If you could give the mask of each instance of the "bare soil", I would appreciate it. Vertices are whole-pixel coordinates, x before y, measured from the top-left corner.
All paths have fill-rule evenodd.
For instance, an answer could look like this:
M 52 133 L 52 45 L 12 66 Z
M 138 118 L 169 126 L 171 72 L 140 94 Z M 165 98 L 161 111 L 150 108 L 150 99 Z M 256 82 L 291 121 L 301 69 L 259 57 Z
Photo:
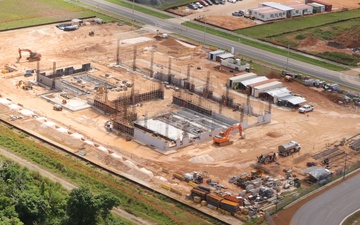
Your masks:
M 223 147 L 216 147 L 210 142 L 187 147 L 168 155 L 162 154 L 134 141 L 129 141 L 105 130 L 104 125 L 109 118 L 95 110 L 90 109 L 74 112 L 64 110 L 60 112 L 51 110 L 53 105 L 38 96 L 51 91 L 36 85 L 33 90 L 27 91 L 17 88 L 16 84 L 21 80 L 34 80 L 34 76 L 26 79 L 23 75 L 26 69 L 36 69 L 36 62 L 27 62 L 24 58 L 16 64 L 17 48 L 28 48 L 43 55 L 40 64 L 40 70 L 52 70 L 53 61 L 60 68 L 91 62 L 96 71 L 90 73 L 95 76 L 110 75 L 109 81 L 134 79 L 135 91 L 142 92 L 148 91 L 158 84 L 145 79 L 142 75 L 131 71 L 134 48 L 137 45 L 137 68 L 144 71 L 149 70 L 152 50 L 154 54 L 155 71 L 167 72 L 170 56 L 172 60 L 172 70 L 176 76 L 186 76 L 187 65 L 191 66 L 191 79 L 198 86 L 204 85 L 208 71 L 210 74 L 210 80 L 216 93 L 223 94 L 225 81 L 233 75 L 214 70 L 218 63 L 206 60 L 208 49 L 169 39 L 156 38 L 158 34 L 145 29 L 135 30 L 127 25 L 119 26 L 115 24 L 93 25 L 88 24 L 73 32 L 64 32 L 51 25 L 0 33 L 0 37 L 5 47 L 0 50 L 0 68 L 10 64 L 19 71 L 0 75 L 1 88 L 0 93 L 3 97 L 11 99 L 15 103 L 53 121 L 60 127 L 65 127 L 73 133 L 80 133 L 86 139 L 103 146 L 111 152 L 106 153 L 93 146 L 84 146 L 83 141 L 61 134 L 53 128 L 42 126 L 40 122 L 29 116 L 13 122 L 56 141 L 61 137 L 61 143 L 71 148 L 73 152 L 86 151 L 86 158 L 111 168 L 153 188 L 160 189 L 163 183 L 185 193 L 189 193 L 191 187 L 184 182 L 172 179 L 173 174 L 197 171 L 209 179 L 228 186 L 227 191 L 237 195 L 241 190 L 228 182 L 229 177 L 253 170 L 251 166 L 259 155 L 271 151 L 276 151 L 278 145 L 292 140 L 298 141 L 303 147 L 299 155 L 279 159 L 280 166 L 276 167 L 271 164 L 264 166 L 280 178 L 284 176 L 282 169 L 290 167 L 299 178 L 305 178 L 300 173 L 309 158 L 297 164 L 293 162 L 294 158 L 307 154 L 313 154 L 322 150 L 327 146 L 344 138 L 360 133 L 360 118 L 359 109 L 351 105 L 338 105 L 337 96 L 330 93 L 324 93 L 319 89 L 309 88 L 295 82 L 282 83 L 294 92 L 304 97 L 315 106 L 315 111 L 308 114 L 300 114 L 289 109 L 272 106 L 272 119 L 271 123 L 245 130 L 246 138 L 241 140 L 236 134 L 231 136 L 234 144 Z M 142 107 L 134 107 L 138 114 L 152 116 L 164 112 L 175 110 L 171 105 L 173 90 L 165 90 L 165 100 L 144 103 Z M 268 108 L 267 104 L 256 99 L 250 99 L 256 113 L 261 113 Z M 9 119 L 10 115 L 20 113 L 0 104 L 1 117 Z M 108 65 L 115 62 L 117 43 L 119 43 L 121 64 L 126 67 L 112 68 Z M 234 118 L 240 118 L 240 114 L 224 107 L 222 113 Z M 231 93 L 237 103 L 246 103 L 245 96 L 237 93 Z M 216 104 L 202 100 L 203 103 L 214 110 L 220 109 Z M 135 37 L 145 41 L 132 44 L 127 40 L 134 40 Z M 349 158 L 349 163 L 359 160 L 355 155 Z M 88 36 L 89 31 L 95 31 L 95 37 Z M 140 171 L 141 167 L 149 171 L 154 175 Z M 109 153 L 115 153 L 123 158 L 115 158 Z M 84 97 L 89 100 L 94 98 L 94 94 Z M 125 94 L 113 92 L 113 96 Z M 245 117 L 251 122 L 254 118 Z M 193 96 L 192 100 L 196 101 L 197 97 Z M 269 77 L 277 76 L 272 73 Z M 340 161 L 336 166 L 341 167 Z

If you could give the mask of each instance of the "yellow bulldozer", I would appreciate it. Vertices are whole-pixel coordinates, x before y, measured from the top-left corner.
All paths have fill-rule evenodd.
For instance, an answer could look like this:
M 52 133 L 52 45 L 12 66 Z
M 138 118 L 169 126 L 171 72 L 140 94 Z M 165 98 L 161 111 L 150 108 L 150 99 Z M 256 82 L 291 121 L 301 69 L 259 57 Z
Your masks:
M 19 87 L 25 90 L 31 90 L 33 89 L 32 84 L 30 81 L 24 81 L 20 80 L 17 85 L 17 87 Z

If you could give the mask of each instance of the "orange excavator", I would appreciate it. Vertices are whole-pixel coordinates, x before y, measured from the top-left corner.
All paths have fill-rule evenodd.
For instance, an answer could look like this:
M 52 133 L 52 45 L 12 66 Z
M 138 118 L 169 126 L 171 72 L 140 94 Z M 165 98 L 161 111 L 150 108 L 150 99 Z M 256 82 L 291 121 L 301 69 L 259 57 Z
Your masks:
M 38 53 L 34 52 L 33 52 L 29 49 L 19 49 L 21 48 L 18 49 L 19 55 L 18 59 L 17 57 L 17 62 L 19 62 L 19 61 L 22 57 L 22 52 L 29 52 L 29 57 L 27 57 L 27 60 L 31 62 L 32 61 L 40 61 L 41 59 L 41 57 L 42 55 Z
M 244 138 L 244 135 L 242 131 L 242 126 L 239 122 L 239 124 L 236 124 L 229 127 L 225 132 L 221 132 L 217 135 L 213 137 L 214 144 L 221 146 L 223 146 L 228 145 L 233 143 L 233 141 L 230 141 L 229 135 L 232 130 L 238 129 L 241 137 Z

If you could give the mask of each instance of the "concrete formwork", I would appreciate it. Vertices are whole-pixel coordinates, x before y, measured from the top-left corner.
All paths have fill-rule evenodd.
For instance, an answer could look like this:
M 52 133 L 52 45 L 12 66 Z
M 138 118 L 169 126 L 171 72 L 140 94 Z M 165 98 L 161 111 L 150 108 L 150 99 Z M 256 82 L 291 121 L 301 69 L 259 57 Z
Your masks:
M 113 129 L 114 129 L 122 133 L 129 134 L 127 135 L 134 136 L 134 127 L 132 126 L 127 125 L 120 121 L 115 121 L 117 120 L 113 121 Z
M 139 93 L 133 95 L 135 96 L 128 96 L 120 97 L 117 99 L 113 101 L 113 103 L 118 104 L 125 103 L 129 105 L 133 105 L 139 103 L 147 101 L 149 101 L 157 99 L 164 99 L 164 91 L 160 89 L 156 90 L 155 90 L 148 92 L 139 94 Z

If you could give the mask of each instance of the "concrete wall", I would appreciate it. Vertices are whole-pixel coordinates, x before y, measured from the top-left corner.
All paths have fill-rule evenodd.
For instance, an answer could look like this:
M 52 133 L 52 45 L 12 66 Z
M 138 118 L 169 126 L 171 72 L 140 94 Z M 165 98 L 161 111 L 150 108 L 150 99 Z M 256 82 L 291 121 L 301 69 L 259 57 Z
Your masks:
M 213 111 L 212 116 L 213 118 L 229 125 L 230 126 L 234 124 L 240 123 L 239 122 L 239 121 L 229 118 L 218 113 L 214 112 Z
M 154 136 L 151 135 L 153 134 L 147 133 L 147 132 L 135 127 L 134 132 L 134 138 L 142 143 L 143 143 L 150 146 L 155 148 L 161 151 L 168 151 L 169 149 L 168 143 L 165 142 L 164 139 L 161 139 Z
M 42 74 L 37 75 L 39 76 L 38 79 L 39 83 L 46 85 L 48 87 L 52 87 L 53 79 L 47 77 L 46 74 L 40 75 Z

